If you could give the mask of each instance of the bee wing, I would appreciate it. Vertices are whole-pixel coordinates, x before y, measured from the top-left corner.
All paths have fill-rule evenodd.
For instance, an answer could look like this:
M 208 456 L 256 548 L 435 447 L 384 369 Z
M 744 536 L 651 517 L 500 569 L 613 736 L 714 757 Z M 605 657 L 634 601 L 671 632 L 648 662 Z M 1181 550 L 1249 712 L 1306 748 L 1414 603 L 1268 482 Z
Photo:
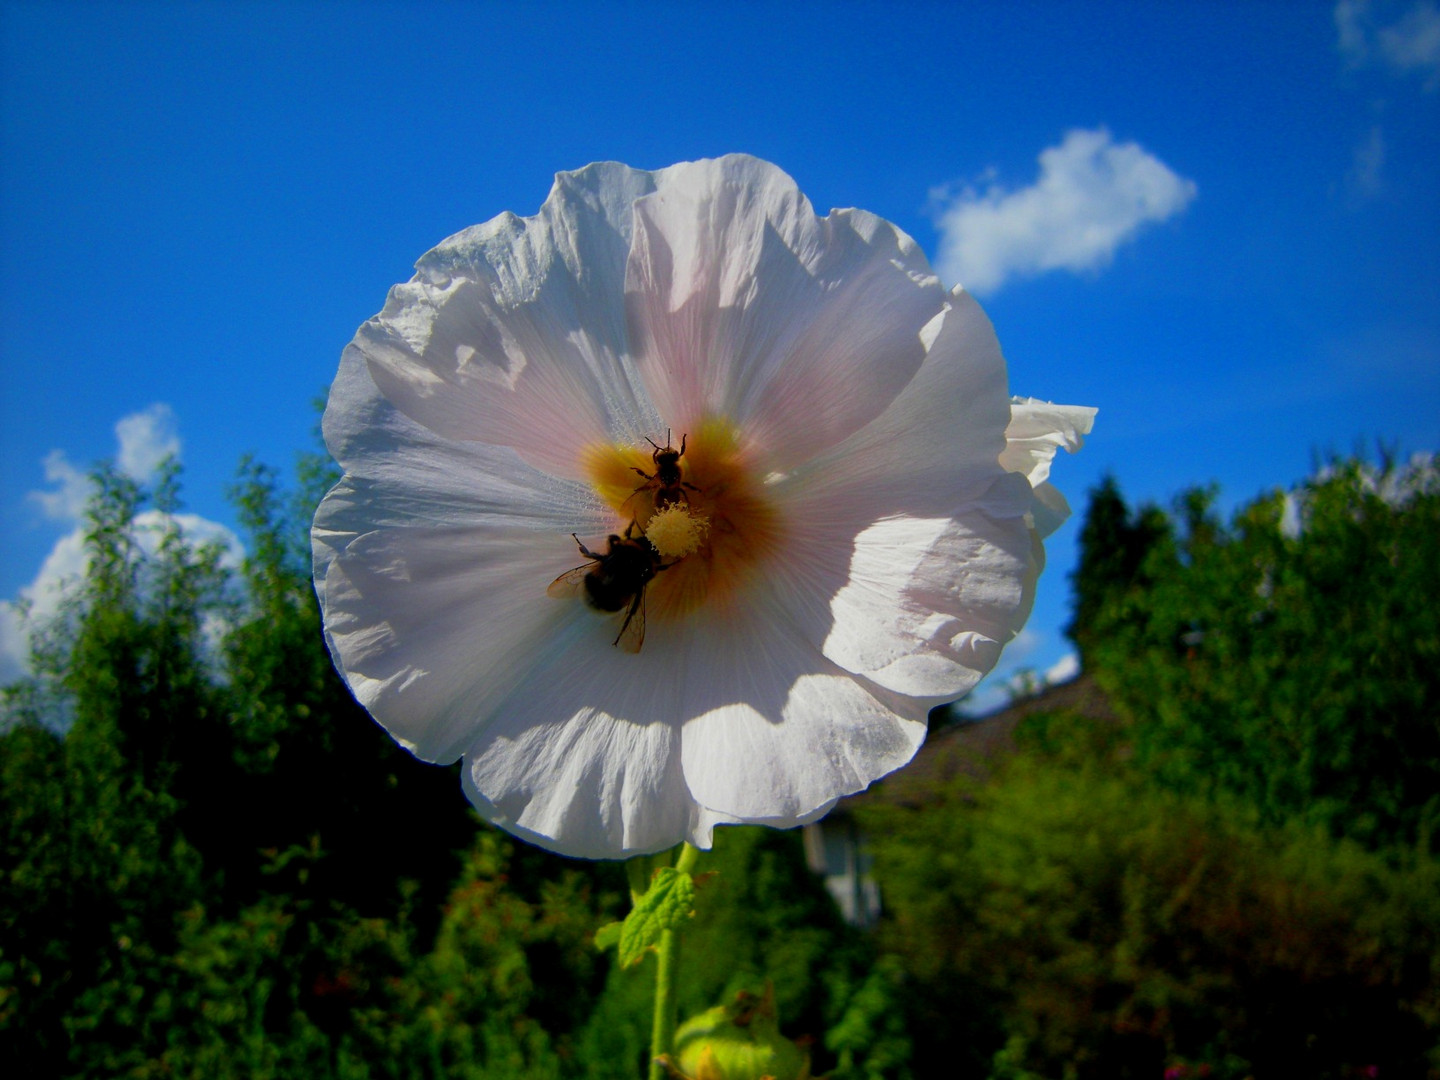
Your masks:
M 559 599 L 564 599 L 579 595 L 586 576 L 595 563 L 587 563 L 567 571 L 556 578 L 548 585 L 546 591 L 548 596 Z
M 613 644 L 626 653 L 638 653 L 643 645 L 645 634 L 645 591 L 642 587 L 631 602 L 619 633 Z

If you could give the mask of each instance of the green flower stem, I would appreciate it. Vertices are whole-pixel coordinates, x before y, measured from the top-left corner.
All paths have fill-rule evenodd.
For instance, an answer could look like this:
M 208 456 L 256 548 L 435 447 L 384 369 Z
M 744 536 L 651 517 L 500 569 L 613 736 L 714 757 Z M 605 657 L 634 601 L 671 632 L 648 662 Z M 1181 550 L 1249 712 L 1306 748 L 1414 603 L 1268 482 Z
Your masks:
M 679 936 L 677 930 L 667 929 L 662 932 L 659 940 L 656 988 L 648 1080 L 664 1080 L 665 1068 L 659 1059 L 663 1056 L 673 1057 L 674 1039 L 677 1023 L 676 978 L 679 960 Z M 700 854 L 697 848 L 685 842 L 681 848 L 675 869 L 688 874 L 693 870 Z

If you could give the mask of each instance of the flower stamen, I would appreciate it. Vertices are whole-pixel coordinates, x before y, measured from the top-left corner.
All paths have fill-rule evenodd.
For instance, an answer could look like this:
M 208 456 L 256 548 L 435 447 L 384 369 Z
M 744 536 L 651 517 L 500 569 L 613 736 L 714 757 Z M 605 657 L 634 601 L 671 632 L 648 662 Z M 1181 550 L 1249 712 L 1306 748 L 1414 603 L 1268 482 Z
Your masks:
M 601 444 L 586 448 L 584 466 L 598 495 L 623 519 L 632 519 L 669 566 L 650 586 L 646 596 L 652 621 L 689 614 L 703 607 L 718 613 L 782 545 L 781 518 L 763 481 L 766 472 L 742 446 L 736 430 L 727 420 L 709 417 L 683 438 L 683 481 L 668 475 L 664 484 L 635 486 L 635 474 L 658 473 L 656 452 L 622 444 Z M 672 497 L 678 488 L 684 497 Z

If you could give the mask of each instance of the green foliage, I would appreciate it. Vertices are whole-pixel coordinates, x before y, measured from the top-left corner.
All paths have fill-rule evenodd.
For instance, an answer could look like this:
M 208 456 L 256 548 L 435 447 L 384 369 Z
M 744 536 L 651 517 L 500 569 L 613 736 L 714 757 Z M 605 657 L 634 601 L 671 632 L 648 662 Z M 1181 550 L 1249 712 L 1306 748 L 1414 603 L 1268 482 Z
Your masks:
M 1248 807 L 1167 791 L 1139 773 L 1115 769 L 1119 746 L 1109 762 L 1029 749 L 1012 760 L 993 781 L 966 793 L 942 793 L 922 810 L 871 808 L 861 822 L 874 837 L 877 872 L 887 886 L 884 940 L 909 973 L 918 1067 L 944 1064 L 960 1076 L 1155 1077 L 1177 1060 L 1218 1062 L 1222 1053 L 1244 1060 L 1257 1076 L 1341 1077 L 1380 1062 L 1383 1076 L 1421 1069 L 1435 1048 L 1440 988 L 1440 864 L 1423 857 L 1402 866 L 1310 826 L 1265 827 Z M 1091 728 L 1079 741 L 1092 744 L 1107 737 Z M 1082 729 L 1086 722 L 1072 716 L 1060 722 Z
M 873 941 L 842 922 L 831 899 L 805 865 L 799 833 L 757 828 L 717 829 L 715 849 L 702 857 L 697 878 L 696 917 L 683 926 L 677 996 L 682 1020 L 771 983 L 781 1028 L 789 1038 L 814 1040 L 815 1071 L 838 1080 L 898 1080 L 908 1077 L 909 1042 L 900 1020 L 896 972 L 888 965 L 877 966 Z M 632 969 L 611 968 L 604 992 L 578 1039 L 589 1080 L 632 1080 L 641 1074 L 650 1035 L 650 1007 L 654 975 L 653 960 Z
M 913 1076 L 1153 1078 L 1182 1065 L 1220 1077 L 1440 1074 L 1440 874 L 1429 839 L 1440 811 L 1440 627 L 1436 470 L 1377 472 L 1350 464 L 1306 486 L 1292 501 L 1263 498 L 1221 522 L 1206 491 L 1183 494 L 1174 515 L 1128 509 L 1113 481 L 1099 489 L 1083 537 L 1075 636 L 1119 719 L 1031 715 L 1019 732 L 1020 751 L 986 783 L 937 787 L 918 810 L 871 807 L 866 820 L 887 914 L 878 938 L 847 927 L 802 858 L 799 834 L 727 827 L 693 879 L 696 918 L 684 921 L 678 999 L 686 1017 L 771 983 L 783 1034 L 809 1042 L 816 1072 L 838 1080 L 905 1080 Z M 0 753 L 0 1047 L 19 1076 L 162 1078 L 625 1078 L 641 1075 L 650 1028 L 651 962 L 627 970 L 595 945 L 595 930 L 624 913 L 622 868 L 560 860 L 476 824 L 452 775 L 401 752 L 352 699 L 330 663 L 310 582 L 306 524 L 330 467 L 318 457 L 304 463 L 300 492 L 286 493 L 273 471 L 247 460 L 232 492 L 246 544 L 244 564 L 185 540 L 174 468 L 148 493 L 112 470 L 100 470 L 87 524 L 87 575 L 53 624 L 35 629 L 32 675 L 4 691 Z
M 0 740 L 0 1032 L 8 1063 L 34 1076 L 413 1076 L 421 1060 L 438 1076 L 557 1076 L 549 1024 L 562 1033 L 579 1025 L 604 976 L 586 938 L 607 908 L 559 868 L 536 874 L 533 858 L 507 878 L 508 846 L 477 829 L 453 778 L 400 752 L 354 702 L 328 662 L 309 576 L 303 517 L 294 517 L 272 471 L 246 462 L 233 492 L 249 553 L 238 573 L 226 570 L 218 548 L 196 548 L 179 531 L 177 473 L 168 468 L 151 494 L 109 468 L 98 472 L 86 539 L 88 571 L 54 624 L 37 628 L 32 676 L 7 690 Z M 498 951 L 477 938 L 487 910 Z M 518 946 L 507 936 L 514 925 L 531 928 Z M 502 971 L 514 977 L 502 986 L 484 980 Z
M 621 967 L 633 967 L 658 943 L 663 932 L 681 928 L 695 914 L 695 882 L 691 875 L 673 867 L 662 867 L 656 873 L 647 890 L 640 896 L 622 922 L 607 924 L 596 933 L 596 945 L 603 949 L 616 948 Z
M 1072 579 L 1075 611 L 1066 632 L 1078 646 L 1083 664 L 1102 629 L 1102 613 L 1135 592 L 1147 589 L 1153 582 L 1147 562 L 1150 551 L 1171 541 L 1172 527 L 1162 511 L 1150 505 L 1132 513 L 1124 500 L 1114 476 L 1107 476 L 1090 494 L 1089 507 L 1079 535 L 1079 558 Z
M 1377 471 L 1353 461 L 1302 487 L 1289 503 L 1277 494 L 1244 506 L 1227 526 L 1211 511 L 1211 494 L 1193 490 L 1178 500 L 1182 523 L 1177 539 L 1154 541 L 1143 565 L 1146 587 L 1126 589 L 1094 613 L 1087 660 L 1124 715 L 1131 720 L 1134 751 L 1163 784 L 1181 790 L 1230 792 L 1246 799 L 1272 824 L 1301 819 L 1372 845 L 1425 843 L 1440 821 L 1440 604 L 1440 483 L 1434 463 Z M 1281 527 L 1289 504 L 1299 527 Z

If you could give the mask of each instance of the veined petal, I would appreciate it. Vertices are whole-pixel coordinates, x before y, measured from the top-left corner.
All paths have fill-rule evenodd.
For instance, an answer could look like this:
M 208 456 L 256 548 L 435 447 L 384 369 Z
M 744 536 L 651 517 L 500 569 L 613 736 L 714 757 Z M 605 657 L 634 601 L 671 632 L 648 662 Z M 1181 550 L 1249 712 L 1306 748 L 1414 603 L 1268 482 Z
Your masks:
M 706 416 L 722 415 L 740 427 L 775 469 L 790 469 L 844 438 L 883 411 L 919 367 L 926 353 L 918 332 L 944 306 L 945 292 L 913 240 L 890 224 L 859 210 L 838 210 L 820 219 L 790 178 L 772 165 L 747 156 L 734 156 L 676 166 L 657 176 L 657 190 L 636 201 L 633 243 L 625 274 L 630 347 L 651 399 L 670 425 L 692 429 Z
M 546 847 L 591 858 L 615 858 L 667 848 L 684 839 L 707 848 L 715 824 L 753 821 L 787 828 L 811 819 L 841 795 L 856 791 L 907 761 L 923 738 L 925 709 L 912 703 L 911 715 L 901 716 L 828 661 L 772 601 L 761 594 L 719 619 L 653 625 L 641 653 L 631 656 L 610 647 L 610 634 L 581 626 L 516 684 L 466 752 L 467 784 L 472 800 L 492 820 Z
M 848 582 L 831 600 L 834 623 L 823 649 L 841 667 L 898 693 L 951 700 L 967 692 L 995 665 L 1001 650 L 1022 627 L 1033 602 L 1032 538 L 1023 514 L 1030 492 L 1021 477 L 1002 477 L 990 501 L 997 509 L 1009 504 L 1010 513 L 996 513 L 979 505 L 952 519 L 884 518 L 855 538 Z
M 470 746 L 501 700 L 561 643 L 566 626 L 576 621 L 578 606 L 554 602 L 544 594 L 546 586 L 560 571 L 579 562 L 571 537 L 474 527 L 449 529 L 384 529 L 356 538 L 330 561 L 324 586 L 325 621 L 332 652 L 356 697 L 393 737 L 422 759 L 441 763 L 455 760 Z
M 403 412 L 446 438 L 511 446 L 530 462 L 560 476 L 577 476 L 578 449 L 586 444 L 618 437 L 636 439 L 661 424 L 629 366 L 624 326 L 623 269 L 631 238 L 630 204 L 654 185 L 653 175 L 609 162 L 559 176 L 539 214 L 528 219 L 506 214 L 450 237 L 420 260 L 413 280 L 392 290 L 384 310 L 361 327 L 352 344 L 366 359 L 378 388 Z
M 312 533 L 314 579 L 323 604 L 326 576 L 331 559 L 358 536 L 383 528 L 398 527 L 527 529 L 552 536 L 606 531 L 613 514 L 597 500 L 589 486 L 538 471 L 509 448 L 446 439 L 400 412 L 375 386 L 362 354 L 352 346 L 345 350 L 323 419 L 327 448 L 347 471 L 318 507 Z
M 848 516 L 863 524 L 890 514 L 946 516 L 989 491 L 1004 470 L 998 459 L 1006 447 L 1003 431 L 1011 416 L 1005 362 L 991 324 L 972 297 L 957 288 L 947 304 L 921 331 L 926 360 L 903 390 L 875 420 L 820 457 L 776 481 L 777 496 L 796 506 L 795 515 L 805 520 L 843 512 L 847 504 L 859 511 Z
M 777 720 L 740 703 L 704 712 L 687 725 L 683 747 L 686 778 L 695 797 L 702 804 L 741 819 L 791 828 L 822 812 L 839 797 L 861 791 L 871 783 L 907 763 L 923 741 L 927 729 L 923 718 L 897 716 L 845 672 L 804 674 L 792 684 Z

